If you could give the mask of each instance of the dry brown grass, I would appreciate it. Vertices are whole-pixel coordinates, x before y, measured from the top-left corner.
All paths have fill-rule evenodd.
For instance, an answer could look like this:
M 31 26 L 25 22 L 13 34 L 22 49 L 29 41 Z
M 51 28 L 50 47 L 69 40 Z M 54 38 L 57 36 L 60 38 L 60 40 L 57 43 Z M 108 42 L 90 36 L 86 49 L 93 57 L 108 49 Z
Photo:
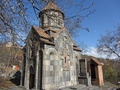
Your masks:
M 12 87 L 10 86 L 15 86 L 15 84 L 10 81 L 9 78 L 5 79 L 6 78 L 0 78 L 0 89 L 7 88 Z

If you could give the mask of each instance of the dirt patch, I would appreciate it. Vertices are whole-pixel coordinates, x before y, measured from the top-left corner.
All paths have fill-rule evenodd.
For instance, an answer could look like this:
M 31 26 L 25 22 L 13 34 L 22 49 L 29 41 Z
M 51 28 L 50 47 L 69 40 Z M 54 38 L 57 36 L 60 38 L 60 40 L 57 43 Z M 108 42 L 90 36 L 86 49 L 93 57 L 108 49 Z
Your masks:
M 0 78 L 0 89 L 7 88 L 12 87 L 10 86 L 15 86 L 15 84 L 10 81 L 9 78 Z

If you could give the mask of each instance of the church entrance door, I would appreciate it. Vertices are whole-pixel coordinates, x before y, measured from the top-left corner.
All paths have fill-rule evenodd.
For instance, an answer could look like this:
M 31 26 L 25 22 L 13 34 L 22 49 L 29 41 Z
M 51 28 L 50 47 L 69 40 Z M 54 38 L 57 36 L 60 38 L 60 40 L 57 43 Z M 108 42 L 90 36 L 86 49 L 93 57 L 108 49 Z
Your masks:
M 93 64 L 91 64 L 91 79 L 93 80 L 97 79 L 96 78 L 95 65 Z

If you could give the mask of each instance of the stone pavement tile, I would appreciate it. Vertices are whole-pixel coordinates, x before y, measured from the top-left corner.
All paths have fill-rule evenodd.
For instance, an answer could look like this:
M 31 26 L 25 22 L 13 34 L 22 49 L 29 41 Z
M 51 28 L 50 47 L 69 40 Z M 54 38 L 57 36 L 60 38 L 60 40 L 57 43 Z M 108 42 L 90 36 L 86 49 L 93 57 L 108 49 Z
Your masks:
M 80 90 L 85 87 L 87 86 L 85 85 L 80 84 L 78 85 L 72 86 L 59 89 L 60 90 Z
M 79 90 L 118 90 L 114 87 L 107 87 L 105 88 L 96 86 L 92 86 L 90 87 L 88 86 Z
M 75 89 L 76 87 L 76 90 L 79 90 L 86 87 L 86 85 L 84 85 L 80 84 L 75 86 L 70 87 L 70 89 Z
M 102 90 L 102 89 L 96 86 L 87 86 L 81 89 L 79 90 Z
M 115 90 L 117 89 L 113 87 L 109 87 L 109 88 L 106 89 L 108 90 Z
M 15 86 L 10 87 L 8 90 L 24 90 L 26 89 L 21 87 Z
M 59 89 L 57 90 L 118 90 L 114 87 L 104 87 L 92 86 L 88 86 L 80 84 L 79 85 L 67 87 Z M 25 90 L 25 88 L 23 87 L 13 86 L 8 89 L 0 89 L 1 90 Z

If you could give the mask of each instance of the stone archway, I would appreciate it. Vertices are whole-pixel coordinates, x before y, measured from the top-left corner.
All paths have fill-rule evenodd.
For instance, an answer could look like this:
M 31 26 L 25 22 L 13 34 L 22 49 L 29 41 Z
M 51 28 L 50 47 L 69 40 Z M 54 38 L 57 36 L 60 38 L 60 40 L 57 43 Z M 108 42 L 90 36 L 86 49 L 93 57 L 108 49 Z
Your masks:
M 31 89 L 35 87 L 35 71 L 33 67 L 34 66 L 30 66 L 30 71 L 29 84 L 29 89 Z
M 95 58 L 92 58 L 88 60 L 88 72 L 91 77 L 91 81 L 92 85 L 100 85 L 98 86 L 104 85 L 103 74 L 102 68 L 103 64 L 103 63 L 99 61 Z

